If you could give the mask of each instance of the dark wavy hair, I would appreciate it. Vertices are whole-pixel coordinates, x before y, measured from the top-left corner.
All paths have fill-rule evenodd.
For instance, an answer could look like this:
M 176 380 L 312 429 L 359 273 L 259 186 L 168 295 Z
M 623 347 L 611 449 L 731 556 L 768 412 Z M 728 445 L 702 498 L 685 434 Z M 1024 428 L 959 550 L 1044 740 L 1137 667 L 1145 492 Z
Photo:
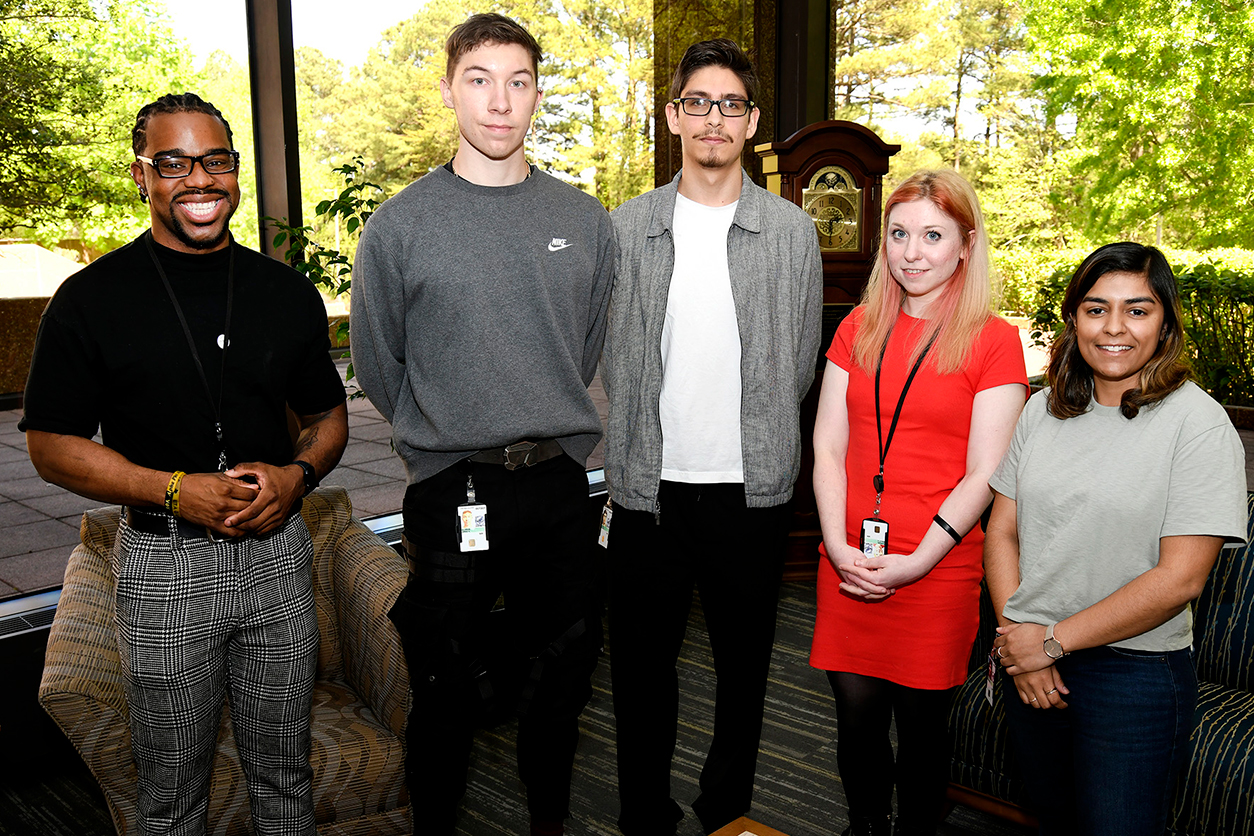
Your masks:
M 749 101 L 756 101 L 759 87 L 759 78 L 753 63 L 744 52 L 734 41 L 724 38 L 718 38 L 693 44 L 686 50 L 674 72 L 670 90 L 670 99 L 679 98 L 692 75 L 706 66 L 715 66 L 724 67 L 736 74 L 745 88 L 746 96 Z
M 1120 407 L 1122 414 L 1129 419 L 1135 418 L 1141 408 L 1155 404 L 1182 386 L 1191 374 L 1184 357 L 1185 343 L 1182 322 L 1182 309 L 1175 277 L 1164 255 L 1156 248 L 1131 242 L 1107 244 L 1093 252 L 1079 266 L 1069 283 L 1061 309 L 1064 329 L 1051 346 L 1047 377 L 1050 388 L 1047 398 L 1047 412 L 1059 419 L 1075 417 L 1088 411 L 1094 388 L 1092 369 L 1081 355 L 1076 334 L 1076 318 L 1079 307 L 1090 290 L 1103 275 L 1119 271 L 1146 277 L 1151 291 L 1164 308 L 1163 332 L 1155 352 L 1139 373 L 1139 385 L 1123 393 Z
M 179 94 L 167 94 L 144 106 L 137 115 L 132 134 L 133 153 L 140 155 L 145 149 L 148 120 L 154 115 L 190 112 L 207 114 L 217 118 L 225 128 L 229 142 L 233 148 L 233 135 L 229 124 L 218 108 L 195 94 L 190 92 Z
M 447 57 L 446 76 L 450 82 L 457 63 L 464 55 L 486 44 L 517 44 L 527 52 L 532 62 L 535 81 L 539 84 L 538 67 L 542 57 L 541 49 L 537 41 L 527 30 L 514 20 L 499 13 L 482 13 L 473 15 L 453 30 L 446 40 L 445 49 Z

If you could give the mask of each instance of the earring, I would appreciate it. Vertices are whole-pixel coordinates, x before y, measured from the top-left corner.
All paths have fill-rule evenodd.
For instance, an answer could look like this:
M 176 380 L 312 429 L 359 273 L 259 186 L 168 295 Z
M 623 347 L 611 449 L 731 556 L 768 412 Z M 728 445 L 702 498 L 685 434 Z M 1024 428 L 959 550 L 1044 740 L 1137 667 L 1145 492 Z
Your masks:
M 141 202 L 146 204 L 148 201 L 148 194 L 142 186 L 138 187 L 138 191 Z

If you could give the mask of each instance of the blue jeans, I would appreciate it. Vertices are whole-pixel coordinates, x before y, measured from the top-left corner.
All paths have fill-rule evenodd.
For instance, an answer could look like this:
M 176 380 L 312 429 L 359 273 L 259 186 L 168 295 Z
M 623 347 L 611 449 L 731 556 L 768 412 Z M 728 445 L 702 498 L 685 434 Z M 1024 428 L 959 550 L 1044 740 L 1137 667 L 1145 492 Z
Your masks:
M 1010 678 L 1004 677 L 1005 700 L 1012 741 L 1038 816 L 1042 836 L 1085 834 L 1148 836 L 1165 833 L 1166 817 L 1180 773 L 1188 761 L 1197 695 L 1197 682 L 1191 649 L 1160 653 L 1133 651 L 1108 646 L 1078 651 L 1055 663 L 1069 692 L 1066 709 L 1037 709 L 1021 702 Z

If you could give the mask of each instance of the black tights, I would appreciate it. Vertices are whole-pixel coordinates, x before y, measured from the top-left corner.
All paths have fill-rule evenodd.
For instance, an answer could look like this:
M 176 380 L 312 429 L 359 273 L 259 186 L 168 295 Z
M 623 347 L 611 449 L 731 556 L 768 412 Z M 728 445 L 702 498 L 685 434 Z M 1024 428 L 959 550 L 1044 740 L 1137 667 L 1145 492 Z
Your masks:
M 877 678 L 844 672 L 827 672 L 837 707 L 837 761 L 852 819 L 891 816 L 894 784 L 897 790 L 898 820 L 904 832 L 932 833 L 941 813 L 947 779 L 949 744 L 947 718 L 954 690 L 925 690 L 910 688 Z M 895 762 L 888 729 L 896 716 L 898 749 Z

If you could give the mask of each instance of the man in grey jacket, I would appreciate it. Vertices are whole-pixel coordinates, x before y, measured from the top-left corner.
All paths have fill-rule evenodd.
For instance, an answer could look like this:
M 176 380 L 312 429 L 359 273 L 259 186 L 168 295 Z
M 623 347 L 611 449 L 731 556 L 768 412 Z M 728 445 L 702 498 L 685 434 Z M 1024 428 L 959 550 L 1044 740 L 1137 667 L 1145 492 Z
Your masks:
M 672 183 L 626 203 L 611 214 L 620 249 L 602 373 L 609 400 L 606 469 L 613 504 L 607 543 L 610 579 L 610 655 L 617 734 L 621 831 L 628 836 L 673 834 L 684 812 L 670 795 L 670 765 L 676 739 L 678 700 L 676 665 L 694 589 L 699 591 L 712 645 L 717 681 L 714 736 L 693 807 L 708 834 L 747 812 L 750 806 L 772 647 L 790 499 L 800 463 L 799 405 L 813 378 L 820 339 L 822 268 L 815 226 L 798 207 L 755 186 L 740 166 L 741 151 L 757 128 L 756 72 L 737 44 L 720 38 L 690 46 L 675 72 L 666 117 L 670 130 L 681 138 L 684 167 Z
M 600 418 L 588 392 L 602 346 L 615 257 L 610 217 L 596 199 L 526 163 L 523 143 L 539 105 L 539 45 L 521 26 L 498 14 L 480 14 L 457 27 L 447 40 L 447 76 L 440 82 L 445 103 L 455 111 L 460 138 L 456 156 L 385 202 L 367 223 L 355 260 L 351 321 L 354 368 L 364 391 L 392 425 L 395 448 L 406 464 L 409 482 L 402 508 L 411 575 L 391 615 L 402 636 L 415 697 L 409 716 L 407 774 L 417 833 L 451 835 L 467 780 L 472 728 L 485 711 L 514 708 L 518 691 L 507 693 L 493 660 L 521 661 L 524 671 L 517 751 L 534 834 L 561 834 L 568 807 L 579 715 L 591 695 L 590 678 L 602 646 L 599 586 L 594 570 L 596 514 L 589 506 L 585 461 L 601 436 Z M 488 615 L 503 592 L 508 629 L 499 635 L 488 631 Z

